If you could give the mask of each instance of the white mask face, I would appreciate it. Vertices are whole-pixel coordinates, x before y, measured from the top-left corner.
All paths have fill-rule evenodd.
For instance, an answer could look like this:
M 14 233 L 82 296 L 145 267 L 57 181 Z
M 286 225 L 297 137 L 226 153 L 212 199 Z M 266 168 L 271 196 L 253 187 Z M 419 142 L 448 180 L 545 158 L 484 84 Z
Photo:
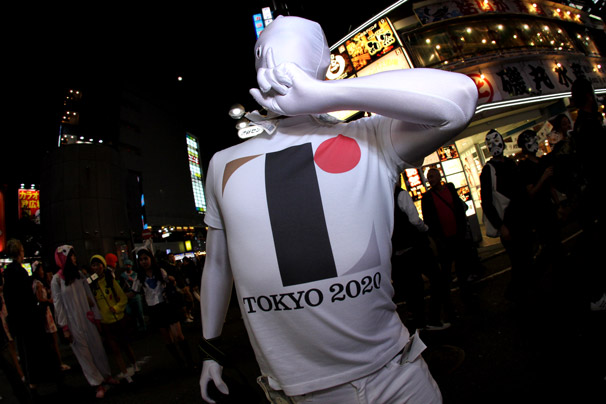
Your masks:
M 487 134 L 485 139 L 488 149 L 493 157 L 497 157 L 503 155 L 504 151 L 504 142 L 501 134 L 496 131 L 492 130 Z
M 531 153 L 535 153 L 537 152 L 539 148 L 537 139 L 535 136 L 531 136 L 533 137 L 528 138 L 524 144 L 524 148 L 529 152 Z

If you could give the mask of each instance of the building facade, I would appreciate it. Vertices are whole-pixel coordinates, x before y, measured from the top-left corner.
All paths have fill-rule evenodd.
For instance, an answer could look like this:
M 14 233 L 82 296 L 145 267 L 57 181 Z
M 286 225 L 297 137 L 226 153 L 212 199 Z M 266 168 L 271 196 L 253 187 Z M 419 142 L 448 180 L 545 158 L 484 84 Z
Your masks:
M 51 256 L 55 247 L 62 244 L 73 244 L 83 264 L 92 254 L 113 252 L 119 256 L 121 262 L 132 255 L 133 248 L 151 239 L 156 249 L 181 254 L 194 254 L 204 249 L 204 229 L 203 216 L 205 209 L 200 163 L 194 160 L 200 153 L 200 144 L 194 134 L 187 132 L 177 105 L 169 103 L 170 98 L 144 96 L 130 88 L 96 86 L 85 90 L 68 90 L 56 149 L 50 152 L 44 162 L 41 184 L 41 224 L 44 234 L 46 256 Z
M 479 101 L 474 119 L 464 132 L 425 159 L 422 166 L 402 173 L 403 186 L 410 191 L 420 211 L 420 199 L 427 186 L 425 174 L 432 167 L 439 168 L 446 182 L 452 182 L 469 207 L 468 213 L 476 241 L 480 239 L 482 222 L 479 175 L 489 155 L 484 142 L 485 134 L 491 129 L 499 130 L 507 143 L 506 156 L 518 153 L 517 136 L 526 129 L 535 129 L 541 141 L 541 153 L 549 153 L 550 145 L 546 139 L 552 129 L 551 120 L 559 114 L 566 114 L 574 123 L 575 109 L 571 108 L 569 100 L 572 83 L 581 76 L 592 82 L 598 96 L 606 92 L 606 38 L 602 19 L 573 5 L 542 1 L 516 0 L 463 0 L 453 1 L 431 0 L 422 2 L 400 1 L 331 47 L 332 63 L 327 79 L 343 79 L 396 69 L 419 68 L 436 68 L 463 73 L 473 79 L 478 89 Z M 343 119 L 354 119 L 363 113 L 359 111 L 344 111 L 334 114 Z

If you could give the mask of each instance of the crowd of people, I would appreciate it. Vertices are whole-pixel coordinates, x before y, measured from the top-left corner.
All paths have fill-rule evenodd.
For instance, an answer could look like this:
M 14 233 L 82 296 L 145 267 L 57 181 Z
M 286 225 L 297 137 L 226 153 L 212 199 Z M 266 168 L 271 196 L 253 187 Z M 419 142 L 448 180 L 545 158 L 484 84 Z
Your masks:
M 0 330 L 0 365 L 19 403 L 34 403 L 39 399 L 38 387 L 40 383 L 55 383 L 60 391 L 64 388 L 64 372 L 73 368 L 63 361 L 60 348 L 61 340 L 69 345 L 88 384 L 93 387 L 96 398 L 103 398 L 110 385 L 133 382 L 133 376 L 140 371 L 141 359 L 131 345 L 133 336 L 157 330 L 180 369 L 195 371 L 198 365 L 181 328 L 181 322 L 193 322 L 194 301 L 198 301 L 202 262 L 188 257 L 178 262 L 172 254 L 154 253 L 149 246 L 135 250 L 136 267 L 128 257 L 119 266 L 119 258 L 113 253 L 92 255 L 84 266 L 79 262 L 77 253 L 71 244 L 59 246 L 54 253 L 55 265 L 46 265 L 40 261 L 33 262 L 31 277 L 24 267 L 24 248 L 19 240 L 13 239 L 7 243 L 7 252 L 12 261 L 4 270 L 0 279 L 0 297 L 2 326 Z M 117 366 L 118 373 L 112 371 L 111 361 Z
M 555 286 L 569 292 L 576 287 L 577 304 L 594 311 L 606 311 L 606 274 L 591 262 L 598 262 L 599 247 L 604 241 L 602 211 L 598 191 L 600 186 L 598 174 L 599 146 L 606 133 L 591 82 L 579 78 L 572 87 L 572 103 L 578 112 L 574 122 L 567 113 L 556 116 L 550 123 L 553 129 L 547 136 L 549 151 L 540 153 L 538 133 L 531 129 L 524 130 L 516 140 L 521 153 L 505 157 L 505 141 L 499 131 L 491 130 L 485 136 L 486 145 L 491 155 L 480 176 L 483 220 L 488 237 L 499 238 L 511 262 L 512 278 L 505 297 L 523 306 L 527 303 L 546 274 L 552 278 Z M 438 331 L 449 327 L 452 313 L 449 290 L 453 278 L 463 287 L 479 273 L 477 249 L 471 239 L 465 213 L 466 207 L 451 183 L 445 183 L 438 168 L 432 168 L 426 174 L 430 189 L 422 197 L 422 220 L 407 191 L 396 188 L 393 268 L 396 297 L 406 299 L 410 313 L 408 326 Z M 565 250 L 562 246 L 562 226 L 571 221 L 578 223 L 582 231 L 582 262 L 577 262 L 573 271 L 566 267 Z M 430 283 L 430 303 L 427 322 L 424 301 L 424 274 Z

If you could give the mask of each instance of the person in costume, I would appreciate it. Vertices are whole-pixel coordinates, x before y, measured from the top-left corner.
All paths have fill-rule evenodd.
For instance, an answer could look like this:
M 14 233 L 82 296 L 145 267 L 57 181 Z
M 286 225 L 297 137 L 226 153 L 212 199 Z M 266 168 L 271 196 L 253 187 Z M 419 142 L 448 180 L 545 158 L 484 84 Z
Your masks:
M 532 288 L 528 280 L 532 270 L 532 236 L 530 223 L 529 198 L 519 168 L 513 159 L 504 155 L 505 143 L 503 137 L 498 131 L 492 129 L 485 135 L 485 141 L 492 158 L 485 164 L 480 175 L 482 208 L 487 221 L 499 232 L 498 236 L 510 258 L 512 278 L 506 294 L 509 299 L 524 304 L 528 302 Z M 492 197 L 497 193 L 503 196 L 509 201 L 505 204 L 498 203 L 499 199 Z
M 188 342 L 183 334 L 180 321 L 180 314 L 177 308 L 170 304 L 167 297 L 167 289 L 170 289 L 170 282 L 174 282 L 158 264 L 153 253 L 148 248 L 142 248 L 137 251 L 137 257 L 140 270 L 139 277 L 142 283 L 145 300 L 149 311 L 150 319 L 150 325 L 159 330 L 169 352 L 182 367 L 193 369 L 195 366 Z
M 106 264 L 104 257 L 100 255 L 93 255 L 90 260 L 90 267 L 98 277 L 91 285 L 91 287 L 101 314 L 101 328 L 104 336 L 114 355 L 115 360 L 121 372 L 117 377 L 120 379 L 123 378 L 130 384 L 136 368 L 136 360 L 134 352 L 128 340 L 128 331 L 124 316 L 126 307 L 128 300 L 126 295 L 118 283 L 113 277 L 111 270 Z M 125 354 L 131 365 L 128 369 L 122 354 Z
M 210 381 L 224 394 L 230 391 L 221 376 L 223 367 L 215 350 L 229 304 L 233 281 L 246 328 L 261 371 L 260 383 L 269 399 L 299 401 L 305 396 L 326 404 L 356 402 L 360 397 L 372 403 L 403 402 L 430 404 L 441 402 L 441 394 L 420 354 L 426 347 L 416 334 L 412 337 L 396 313 L 391 282 L 391 237 L 394 207 L 393 189 L 403 167 L 411 167 L 464 129 L 474 115 L 478 89 L 466 75 L 431 69 L 413 69 L 387 72 L 348 80 L 324 81 L 331 57 L 323 31 L 317 23 L 301 18 L 280 16 L 261 33 L 255 47 L 258 88 L 250 91 L 255 99 L 268 113 L 255 112 L 247 115 L 267 132 L 215 154 L 209 165 L 207 181 L 207 254 L 201 282 L 202 350 L 207 354 L 200 380 L 202 399 L 214 402 L 208 391 Z M 345 123 L 336 122 L 326 113 L 339 110 L 371 111 L 377 115 Z
M 96 398 L 103 398 L 109 384 L 119 384 L 112 376 L 109 363 L 99 331 L 99 324 L 101 317 L 95 298 L 84 276 L 78 269 L 76 256 L 73 247 L 68 245 L 64 245 L 57 248 L 55 252 L 55 261 L 60 270 L 53 277 L 51 284 L 52 293 L 57 325 L 62 328 L 65 337 L 69 342 L 86 379 L 90 385 L 96 388 Z

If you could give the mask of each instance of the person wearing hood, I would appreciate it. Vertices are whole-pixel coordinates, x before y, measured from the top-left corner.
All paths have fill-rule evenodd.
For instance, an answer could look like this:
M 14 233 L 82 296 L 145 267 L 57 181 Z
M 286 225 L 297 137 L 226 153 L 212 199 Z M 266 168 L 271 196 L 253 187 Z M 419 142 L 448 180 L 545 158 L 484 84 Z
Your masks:
M 91 285 L 91 287 L 101 314 L 101 329 L 114 355 L 115 360 L 121 372 L 117 377 L 120 379 L 124 378 L 128 383 L 132 383 L 132 377 L 136 368 L 136 360 L 134 352 L 129 342 L 127 326 L 125 322 L 125 311 L 128 301 L 127 297 L 118 283 L 113 277 L 111 270 L 106 264 L 104 257 L 100 255 L 95 255 L 90 258 L 90 267 L 98 277 Z M 128 369 L 121 353 L 124 353 L 132 365 Z
M 55 262 L 60 270 L 52 277 L 51 288 L 57 324 L 62 330 L 65 337 L 69 342 L 87 381 L 90 385 L 96 388 L 96 398 L 103 398 L 109 385 L 120 383 L 112 377 L 109 362 L 99 330 L 99 323 L 102 317 L 93 294 L 85 277 L 80 271 L 77 264 L 77 259 L 73 247 L 69 245 L 62 245 L 55 250 Z
M 114 279 L 117 279 L 118 274 L 117 273 L 118 261 L 118 257 L 113 253 L 107 253 L 104 258 L 105 258 L 106 265 L 107 271 L 108 269 Z
M 442 402 L 440 393 L 421 355 L 425 346 L 417 335 L 411 336 L 396 312 L 391 281 L 391 238 L 394 216 L 394 187 L 403 168 L 417 166 L 425 157 L 463 131 L 474 115 L 478 96 L 477 87 L 467 75 L 435 69 L 411 69 L 390 71 L 344 80 L 325 80 L 330 61 L 330 51 L 321 25 L 299 17 L 279 16 L 261 33 L 254 49 L 258 88 L 250 91 L 253 97 L 269 114 L 253 113 L 246 115 L 264 131 L 255 137 L 213 155 L 207 173 L 207 253 L 200 292 L 205 356 L 200 382 L 202 399 L 213 402 L 207 391 L 210 380 L 223 394 L 229 391 L 221 376 L 221 360 L 211 341 L 220 336 L 234 283 L 241 311 L 262 375 L 260 383 L 268 395 L 278 396 L 280 402 L 306 400 L 309 393 L 317 403 L 374 402 L 402 402 L 430 404 Z M 337 121 L 327 113 L 344 110 L 367 111 L 375 115 L 345 123 Z

